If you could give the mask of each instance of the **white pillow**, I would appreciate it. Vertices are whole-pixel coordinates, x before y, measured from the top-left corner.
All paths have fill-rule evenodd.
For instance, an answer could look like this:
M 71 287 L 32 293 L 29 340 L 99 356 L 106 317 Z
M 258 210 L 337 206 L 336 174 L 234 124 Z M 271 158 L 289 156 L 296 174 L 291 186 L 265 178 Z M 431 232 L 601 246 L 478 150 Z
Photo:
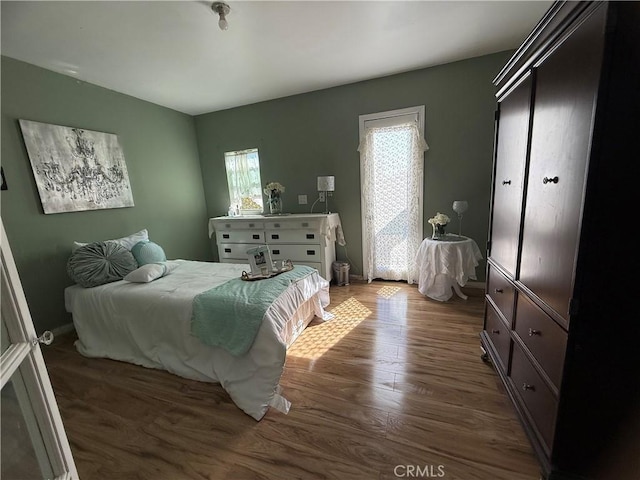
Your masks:
M 123 280 L 136 283 L 148 283 L 169 274 L 172 271 L 177 267 L 177 264 L 159 263 L 150 263 L 142 266 L 126 275 Z
M 130 252 L 134 245 L 141 241 L 148 241 L 149 239 L 147 228 L 143 230 L 122 238 L 107 240 L 108 241 L 116 243 L 124 247 Z M 88 244 L 89 243 L 73 242 L 72 248 L 72 252 L 79 248 Z

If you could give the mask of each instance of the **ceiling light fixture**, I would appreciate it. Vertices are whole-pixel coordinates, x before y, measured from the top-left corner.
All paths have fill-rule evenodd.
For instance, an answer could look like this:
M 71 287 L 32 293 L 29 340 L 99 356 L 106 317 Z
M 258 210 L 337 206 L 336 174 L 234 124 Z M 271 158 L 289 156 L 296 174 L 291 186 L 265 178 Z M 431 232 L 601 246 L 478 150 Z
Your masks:
M 219 15 L 220 19 L 219 20 L 218 25 L 221 30 L 228 30 L 228 23 L 226 19 L 226 15 L 230 14 L 230 8 L 228 4 L 221 2 L 214 2 L 211 7 L 212 10 Z

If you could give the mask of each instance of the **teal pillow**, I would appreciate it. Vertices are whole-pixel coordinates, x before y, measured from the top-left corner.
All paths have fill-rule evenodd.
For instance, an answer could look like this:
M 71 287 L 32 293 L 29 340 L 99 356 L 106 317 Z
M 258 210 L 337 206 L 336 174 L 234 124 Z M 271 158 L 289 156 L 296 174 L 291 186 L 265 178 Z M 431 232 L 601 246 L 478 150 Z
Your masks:
M 94 242 L 81 247 L 75 250 L 67 262 L 67 272 L 71 279 L 82 287 L 89 288 L 120 280 L 139 267 L 133 255 L 124 247 L 113 242 Z
M 165 262 L 167 259 L 164 251 L 160 245 L 150 241 L 141 241 L 132 246 L 131 252 L 140 267 L 147 264 L 154 263 Z

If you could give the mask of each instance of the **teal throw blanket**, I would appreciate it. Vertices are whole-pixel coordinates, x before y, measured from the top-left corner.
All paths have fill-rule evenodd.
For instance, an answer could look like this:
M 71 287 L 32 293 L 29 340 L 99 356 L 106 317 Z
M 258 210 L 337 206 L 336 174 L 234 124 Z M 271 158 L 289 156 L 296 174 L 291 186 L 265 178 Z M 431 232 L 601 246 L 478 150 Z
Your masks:
M 268 308 L 291 284 L 316 272 L 313 268 L 306 266 L 296 266 L 292 270 L 267 279 L 248 281 L 244 281 L 239 278 L 233 279 L 196 296 L 193 301 L 193 310 L 191 322 L 191 332 L 204 343 L 211 346 L 222 347 L 234 355 L 241 355 L 247 352 L 253 343 Z

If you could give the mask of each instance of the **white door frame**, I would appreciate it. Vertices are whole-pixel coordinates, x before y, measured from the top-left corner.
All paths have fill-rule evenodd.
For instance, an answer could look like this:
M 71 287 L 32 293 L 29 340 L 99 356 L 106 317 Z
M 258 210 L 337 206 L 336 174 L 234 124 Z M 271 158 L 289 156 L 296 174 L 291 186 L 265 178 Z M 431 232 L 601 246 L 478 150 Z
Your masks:
M 14 373 L 19 369 L 24 383 L 24 393 L 21 387 L 16 388 L 16 394 L 19 398 L 21 407 L 25 409 L 28 425 L 38 460 L 42 463 L 47 463 L 56 480 L 75 480 L 79 478 L 40 347 L 40 343 L 36 333 L 4 227 L 0 218 L 2 228 L 1 259 L 1 283 L 0 302 L 3 327 L 2 336 L 8 335 L 8 342 L 3 342 L 7 347 L 0 357 L 0 386 L 4 387 Z
M 359 115 L 359 144 L 361 144 L 364 138 L 366 129 L 372 126 L 378 126 L 393 125 L 402 121 L 413 121 L 417 122 L 418 129 L 423 138 L 425 137 L 425 105 L 404 108 L 371 114 Z M 368 271 L 368 250 L 364 236 L 365 228 L 365 222 L 364 215 L 361 214 L 361 233 L 363 264 L 363 279 L 367 281 L 366 274 Z M 424 179 L 420 184 L 419 195 L 420 227 L 420 231 L 423 231 L 423 199 Z M 360 173 L 361 211 L 364 204 L 365 200 L 362 196 L 364 178 L 362 156 L 360 156 Z

